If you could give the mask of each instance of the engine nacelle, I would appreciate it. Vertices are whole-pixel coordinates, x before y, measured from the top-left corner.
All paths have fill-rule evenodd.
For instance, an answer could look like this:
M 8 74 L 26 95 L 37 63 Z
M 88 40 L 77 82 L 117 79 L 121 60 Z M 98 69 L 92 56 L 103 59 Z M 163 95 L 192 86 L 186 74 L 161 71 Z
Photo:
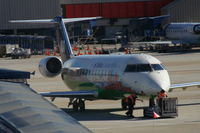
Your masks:
M 200 34 L 200 24 L 198 24 L 194 26 L 193 29 L 194 33 L 196 34 Z
M 39 70 L 41 74 L 45 77 L 54 77 L 60 74 L 61 72 L 62 67 L 62 63 L 61 59 L 57 58 L 59 57 L 51 56 L 47 56 L 49 57 L 46 57 L 40 60 L 39 64 L 38 68 L 39 66 Z

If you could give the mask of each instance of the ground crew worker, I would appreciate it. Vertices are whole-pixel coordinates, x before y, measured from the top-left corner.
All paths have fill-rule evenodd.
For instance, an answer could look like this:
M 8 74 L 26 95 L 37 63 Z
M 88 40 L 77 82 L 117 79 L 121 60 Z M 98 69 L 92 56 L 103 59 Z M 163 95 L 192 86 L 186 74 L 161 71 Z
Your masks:
M 126 113 L 127 116 L 130 117 L 135 117 L 133 115 L 133 111 L 136 100 L 137 96 L 133 94 L 131 95 L 128 97 L 127 96 L 128 107 L 128 111 Z
M 162 91 L 158 94 L 157 101 L 157 102 L 160 107 L 161 103 L 161 99 L 163 98 L 167 98 L 168 97 L 166 92 L 164 90 L 160 90 Z
M 161 92 L 159 94 L 157 99 L 160 100 L 162 98 L 166 98 L 167 97 L 167 93 L 163 90 L 161 90 Z

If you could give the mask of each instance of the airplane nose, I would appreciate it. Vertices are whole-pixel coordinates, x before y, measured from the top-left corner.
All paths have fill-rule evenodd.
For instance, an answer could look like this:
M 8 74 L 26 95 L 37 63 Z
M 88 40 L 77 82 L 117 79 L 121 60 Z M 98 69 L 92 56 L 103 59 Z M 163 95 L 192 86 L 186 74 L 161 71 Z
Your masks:
M 167 92 L 169 91 L 170 85 L 170 80 L 168 74 L 169 73 L 164 72 L 163 73 L 155 74 L 156 75 L 151 75 L 150 78 L 151 84 L 150 82 L 151 86 L 150 84 L 152 90 L 154 90 L 154 94 L 156 94 L 162 90 L 166 91 Z
M 156 81 L 158 82 L 154 82 L 152 85 L 152 88 L 157 92 L 161 92 L 159 91 L 163 90 L 167 92 L 169 91 L 169 85 L 170 87 L 169 83 L 160 81 Z

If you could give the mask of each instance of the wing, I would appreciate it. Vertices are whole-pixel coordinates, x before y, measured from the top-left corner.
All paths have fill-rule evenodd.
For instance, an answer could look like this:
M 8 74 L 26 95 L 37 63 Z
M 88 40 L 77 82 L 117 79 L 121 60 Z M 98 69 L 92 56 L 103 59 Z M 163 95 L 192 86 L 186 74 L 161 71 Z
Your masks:
M 54 98 L 59 97 L 74 98 L 78 98 L 95 99 L 98 95 L 97 91 L 89 91 L 86 90 L 82 91 L 73 91 L 57 92 L 42 92 L 39 94 L 45 97 L 49 97 Z
M 168 91 L 172 91 L 173 89 L 182 88 L 185 90 L 186 89 L 189 87 L 197 86 L 200 87 L 200 82 L 192 82 L 188 83 L 184 83 L 178 84 L 173 84 L 170 86 L 170 90 Z
M 138 42 L 134 42 L 131 44 L 137 44 L 141 45 L 144 44 L 155 45 L 159 45 L 172 44 L 178 44 L 189 43 L 181 40 L 175 40 L 171 41 L 165 40 L 167 41 L 152 41 Z
M 0 127 L 3 127 L 0 131 L 7 132 L 13 132 L 17 133 L 26 132 L 41 132 L 50 133 L 54 132 L 54 133 L 58 132 L 67 133 L 92 133 L 87 128 L 82 125 L 73 118 L 63 111 L 51 103 L 46 100 L 29 87 L 23 84 L 6 82 L 1 82 L 0 80 Z
M 171 44 L 173 42 L 171 41 L 148 41 L 146 42 L 134 42 L 131 44 L 141 44 L 139 45 L 144 44 L 158 45 Z

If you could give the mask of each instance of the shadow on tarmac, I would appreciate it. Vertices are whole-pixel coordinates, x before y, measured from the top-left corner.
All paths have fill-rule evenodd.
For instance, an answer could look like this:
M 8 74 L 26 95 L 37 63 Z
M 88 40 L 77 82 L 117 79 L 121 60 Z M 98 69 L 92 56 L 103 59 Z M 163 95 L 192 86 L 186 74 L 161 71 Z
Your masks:
M 161 56 L 174 55 L 179 55 L 186 54 L 195 53 L 199 53 L 200 51 L 200 49 L 191 49 L 193 50 L 183 51 L 171 52 L 161 53 L 157 52 L 153 52 L 156 54 L 153 56 Z
M 189 106 L 196 105 L 200 105 L 200 103 L 189 103 L 187 104 L 178 104 L 178 106 Z
M 69 109 L 63 108 L 61 109 L 66 112 L 68 114 L 74 118 L 79 121 L 100 121 L 105 120 L 103 121 L 110 120 L 124 120 L 137 121 L 152 120 L 152 118 L 138 117 L 137 116 L 134 118 L 130 118 L 125 115 L 126 110 L 122 110 L 121 108 L 103 109 L 86 109 L 85 111 L 81 112 L 74 112 L 73 109 Z M 200 105 L 200 103 L 191 103 L 187 104 L 178 104 L 178 106 L 187 106 Z M 146 107 L 136 107 L 135 110 L 140 110 Z M 118 112 L 118 111 L 122 111 L 125 113 L 118 114 L 114 112 Z
M 116 114 L 115 112 L 119 111 L 123 111 L 121 108 L 107 109 L 86 109 L 85 111 L 81 112 L 75 112 L 71 109 L 65 109 L 67 108 L 63 109 L 65 108 L 61 109 L 66 112 L 68 114 L 74 118 L 79 121 L 94 121 L 111 120 L 129 120 L 133 121 L 144 120 L 151 120 L 148 118 L 140 117 L 130 118 L 125 115 L 126 110 L 124 110 L 124 113 L 125 114 Z

